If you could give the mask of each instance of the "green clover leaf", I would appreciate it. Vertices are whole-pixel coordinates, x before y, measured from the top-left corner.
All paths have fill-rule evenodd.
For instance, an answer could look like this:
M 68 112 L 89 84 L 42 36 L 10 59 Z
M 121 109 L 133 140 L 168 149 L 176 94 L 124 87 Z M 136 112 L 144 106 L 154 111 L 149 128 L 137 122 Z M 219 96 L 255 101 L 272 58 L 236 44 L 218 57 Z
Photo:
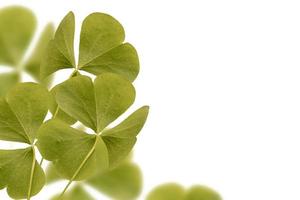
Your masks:
M 135 79 L 139 71 L 139 62 L 137 53 L 134 47 L 128 43 L 123 43 L 125 39 L 125 33 L 121 24 L 111 16 L 103 13 L 94 13 L 87 16 L 82 25 L 80 37 L 79 58 L 79 62 L 77 66 L 75 62 L 74 51 L 75 15 L 71 12 L 61 21 L 54 38 L 49 44 L 41 66 L 41 76 L 45 78 L 46 77 L 61 69 L 72 68 L 76 71 L 81 70 L 97 75 L 107 72 L 118 74 L 131 81 Z
M 221 200 L 221 198 L 218 193 L 207 187 L 203 186 L 195 185 L 197 186 L 192 186 L 190 189 L 186 190 L 181 185 L 174 183 L 167 183 L 169 184 L 164 184 L 157 187 L 152 190 L 148 195 L 146 199 L 147 200 Z
M 114 121 L 129 108 L 134 101 L 135 95 L 135 91 L 130 81 L 118 75 L 110 73 L 105 73 L 98 76 L 94 82 L 89 77 L 80 75 L 72 78 L 58 85 L 56 91 L 55 98 L 58 105 L 63 111 L 83 124 L 94 131 L 94 134 L 88 134 L 81 130 L 71 127 L 66 123 L 58 119 L 52 119 L 41 126 L 38 133 L 39 149 L 44 158 L 53 162 L 58 172 L 65 178 L 69 179 L 70 183 L 75 180 L 81 180 L 89 178 L 97 173 L 106 171 L 110 167 L 116 167 L 130 153 L 136 141 L 136 137 L 142 128 L 146 120 L 149 108 L 145 106 L 139 109 L 118 125 L 112 128 L 108 128 L 108 125 Z
M 29 9 L 19 6 L 12 6 L 0 9 L 0 65 L 6 65 L 12 67 L 13 71 L 0 75 L 0 96 L 4 96 L 10 88 L 20 81 L 20 74 L 21 70 L 25 69 L 35 80 L 41 82 L 40 73 L 40 64 L 42 56 L 44 53 L 47 45 L 49 41 L 52 37 L 54 33 L 54 28 L 51 24 L 47 25 L 36 45 L 28 60 L 24 60 L 25 53 L 31 42 L 35 32 L 36 26 L 36 19 L 33 13 Z M 44 81 L 47 85 L 50 81 L 51 77 Z
M 24 198 L 29 198 L 39 192 L 45 183 L 45 175 L 40 165 L 37 163 L 35 154 L 34 145 L 36 138 L 37 131 L 43 122 L 48 110 L 48 100 L 50 96 L 46 88 L 34 83 L 19 83 L 8 92 L 5 98 L 0 98 L 0 140 L 19 142 L 28 144 L 31 146 L 25 149 L 7 150 L 0 150 L 0 188 L 2 189 L 6 187 L 10 197 L 17 199 Z

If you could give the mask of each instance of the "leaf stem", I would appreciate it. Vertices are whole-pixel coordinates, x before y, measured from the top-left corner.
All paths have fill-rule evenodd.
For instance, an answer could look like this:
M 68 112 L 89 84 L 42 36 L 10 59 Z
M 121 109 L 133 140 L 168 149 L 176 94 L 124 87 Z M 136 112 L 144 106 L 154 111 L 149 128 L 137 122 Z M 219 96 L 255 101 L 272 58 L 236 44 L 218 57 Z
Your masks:
M 45 158 L 41 158 L 41 160 L 39 164 L 41 165 L 39 166 L 42 166 L 44 159 Z
M 62 193 L 60 194 L 59 199 L 61 200 L 63 196 L 71 184 L 79 173 L 82 168 L 84 165 L 88 160 L 91 156 L 95 150 L 98 140 L 98 136 L 96 136 L 95 142 L 93 146 L 84 159 L 81 163 L 80 165 L 72 177 L 69 181 L 67 185 L 65 187 Z
M 32 145 L 32 150 L 33 156 L 32 165 L 30 177 L 29 186 L 27 197 L 27 200 L 30 200 L 31 196 L 32 185 L 34 173 L 36 160 L 34 145 Z
M 54 114 L 53 113 L 52 119 L 54 119 L 58 113 L 59 112 L 59 108 L 57 104 L 57 107 Z

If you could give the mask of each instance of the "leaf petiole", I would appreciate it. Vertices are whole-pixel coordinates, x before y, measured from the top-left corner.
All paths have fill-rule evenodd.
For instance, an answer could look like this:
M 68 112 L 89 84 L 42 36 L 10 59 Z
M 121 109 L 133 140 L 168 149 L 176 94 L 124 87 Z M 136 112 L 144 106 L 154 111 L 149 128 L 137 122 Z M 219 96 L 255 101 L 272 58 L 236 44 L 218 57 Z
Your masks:
M 62 193 L 60 194 L 59 199 L 60 200 L 61 200 L 63 196 L 76 177 L 79 173 L 82 168 L 91 156 L 95 150 L 98 140 L 98 136 L 99 137 L 97 134 L 94 145 L 93 146 L 84 159 L 72 177 L 69 181 L 67 185 L 65 187 Z
M 34 145 L 32 145 L 32 150 L 33 156 L 32 165 L 30 177 L 29 187 L 27 196 L 27 200 L 30 200 L 31 196 L 31 192 L 33 179 L 35 167 L 36 159 Z

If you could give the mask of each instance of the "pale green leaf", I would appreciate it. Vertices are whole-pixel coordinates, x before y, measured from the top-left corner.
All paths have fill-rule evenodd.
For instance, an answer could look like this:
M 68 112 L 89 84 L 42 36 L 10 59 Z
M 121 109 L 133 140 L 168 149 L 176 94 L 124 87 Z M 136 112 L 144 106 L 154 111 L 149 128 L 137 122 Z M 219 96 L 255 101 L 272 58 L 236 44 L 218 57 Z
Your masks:
M 157 187 L 152 191 L 149 194 L 146 199 L 147 200 L 184 200 L 185 195 L 185 191 L 183 187 L 175 183 L 167 183 L 169 184 L 164 184 Z
M 38 81 L 41 81 L 40 72 L 41 71 L 40 68 L 42 56 L 45 54 L 46 48 L 49 42 L 53 37 L 54 33 L 54 27 L 52 24 L 48 24 L 44 29 L 34 49 L 29 58 L 25 64 L 24 67 L 27 72 Z
M 222 199 L 218 193 L 217 193 L 211 189 L 204 186 L 192 186 L 187 192 L 186 196 L 184 200 L 222 200 Z
M 71 68 L 75 67 L 74 48 L 74 42 L 75 22 L 74 15 L 71 11 L 62 21 L 57 29 L 55 34 L 54 39 L 49 42 L 44 56 L 41 63 L 41 70 L 40 74 L 41 78 L 44 78 L 55 72 L 60 69 Z
M 5 99 L 0 99 L 0 139 L 10 141 L 17 141 L 31 144 L 35 138 L 37 130 L 43 122 L 44 119 L 48 110 L 48 104 L 49 94 L 47 90 L 41 86 L 37 84 L 33 83 L 19 83 L 9 91 Z
M 14 86 L 19 82 L 19 75 L 17 73 L 9 72 L 7 73 L 1 73 L 0 76 L 0 96 L 2 96 L 6 95 L 6 94 L 9 90 L 10 89 Z
M 43 124 L 39 130 L 38 139 L 38 147 L 40 151 L 44 158 L 53 162 L 59 174 L 65 178 L 71 180 L 82 180 L 92 176 L 96 173 L 106 170 L 108 167 L 108 155 L 106 147 L 101 137 L 95 135 L 91 135 L 79 130 L 72 128 L 67 124 L 62 121 L 53 119 Z
M 135 99 L 135 90 L 133 86 L 130 82 L 118 75 L 110 73 L 106 73 L 98 76 L 95 80 L 95 93 L 96 101 L 97 123 L 97 131 L 100 132 L 127 110 L 131 106 Z
M 12 6 L 0 9 L 0 64 L 8 65 L 16 67 L 21 61 L 28 46 L 34 34 L 36 26 L 36 21 L 35 17 L 31 11 L 26 8 L 19 6 Z
M 139 72 L 139 62 L 138 55 L 135 49 L 131 44 L 127 43 L 118 46 L 100 55 L 82 67 L 80 69 L 96 75 L 98 75 L 107 72 L 115 73 L 121 75 L 131 81 L 135 81 L 134 80 L 137 76 Z
M 26 138 L 32 143 L 36 137 L 36 133 L 38 129 L 43 122 L 48 110 L 49 93 L 47 89 L 38 84 L 34 83 L 19 83 L 9 91 L 6 97 L 7 109 L 10 109 L 15 117 L 13 118 L 7 118 L 7 120 L 3 121 L 7 126 L 7 128 L 14 129 L 14 125 L 21 126 L 22 128 L 22 132 L 18 132 Z M 7 122 L 11 120 L 11 124 Z
M 61 69 L 68 68 L 75 68 L 76 70 L 83 70 L 91 73 L 97 75 L 107 72 L 118 74 L 131 81 L 135 79 L 139 72 L 139 61 L 137 53 L 134 47 L 128 43 L 124 43 L 125 35 L 122 25 L 115 19 L 111 16 L 103 13 L 94 13 L 86 17 L 86 18 L 83 22 L 80 36 L 79 59 L 79 66 L 75 65 L 73 42 L 74 44 L 74 31 L 75 27 L 74 22 L 74 17 L 73 13 L 69 13 L 62 21 L 57 31 L 53 40 L 48 45 L 47 52 L 43 59 L 41 69 L 41 75 L 43 78 Z
M 96 131 L 97 127 L 96 105 L 95 100 L 94 88 L 92 80 L 86 76 L 76 76 L 56 86 L 56 96 L 55 94 L 56 101 L 61 109 L 72 117 L 78 120 L 88 127 Z
M 16 141 L 24 143 L 29 143 L 30 145 L 30 139 L 26 134 L 21 124 L 7 102 L 4 98 L 1 98 L 0 101 L 0 140 L 11 141 Z
M 77 186 L 73 188 L 69 191 L 66 193 L 65 193 L 63 197 L 60 197 L 59 195 L 52 198 L 50 199 L 53 200 L 97 200 L 91 196 L 82 186 L 78 185 Z
M 142 188 L 142 174 L 140 168 L 136 164 L 130 163 L 123 163 L 117 167 L 105 173 L 98 175 L 87 181 L 87 183 L 96 189 L 105 194 L 115 199 L 120 200 L 132 200 L 137 198 L 141 192 Z
M 149 110 L 149 106 L 144 106 L 136 111 L 132 114 L 125 120 L 115 127 L 110 129 L 106 129 L 101 135 L 107 147 L 109 153 L 110 165 L 112 167 L 116 166 L 124 159 L 128 156 L 137 140 L 136 137 L 141 130 L 145 123 L 148 115 Z
M 83 23 L 81 31 L 80 40 L 79 69 L 89 72 L 93 74 L 97 75 L 101 74 L 105 72 L 115 73 L 120 75 L 126 78 L 131 81 L 135 79 L 138 74 L 139 70 L 139 61 L 137 53 L 134 47 L 128 43 L 123 44 L 125 37 L 125 33 L 123 28 L 121 24 L 115 19 L 111 16 L 103 13 L 94 13 L 85 18 Z
M 126 120 L 114 128 L 103 130 L 112 122 L 125 112 L 133 102 L 135 97 L 135 92 L 134 88 L 130 82 L 118 75 L 110 73 L 105 73 L 98 76 L 93 83 L 89 77 L 83 76 L 77 76 L 70 79 L 57 86 L 56 93 L 56 101 L 61 109 L 69 115 L 78 120 L 95 131 L 98 134 L 105 130 L 101 135 L 109 151 L 109 162 L 111 167 L 118 165 L 131 151 L 136 141 L 136 136 L 142 128 L 146 120 L 149 108 L 146 106 L 140 109 L 127 118 Z
M 42 188 L 45 183 L 45 175 L 41 167 L 35 159 L 34 152 L 32 148 L 26 148 L 28 149 L 8 150 L 0 150 L 0 189 L 7 187 L 7 192 L 10 197 L 16 199 L 22 199 L 36 195 Z
M 109 50 L 122 44 L 125 38 L 125 33 L 123 28 L 121 24 L 115 19 L 111 16 L 103 13 L 93 13 L 86 17 L 86 18 L 83 22 L 81 30 L 80 41 L 80 49 L 79 62 L 79 66 L 82 67 L 89 63 L 96 58 L 105 53 Z

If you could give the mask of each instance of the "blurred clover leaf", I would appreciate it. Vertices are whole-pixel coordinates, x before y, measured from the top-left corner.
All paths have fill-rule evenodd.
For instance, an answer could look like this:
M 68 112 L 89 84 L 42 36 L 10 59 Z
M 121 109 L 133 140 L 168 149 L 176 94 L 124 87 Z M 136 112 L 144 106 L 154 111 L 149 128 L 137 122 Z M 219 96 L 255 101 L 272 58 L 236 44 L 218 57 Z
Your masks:
M 73 68 L 75 74 L 78 70 L 82 70 L 97 75 L 107 72 L 118 74 L 131 81 L 135 79 L 139 71 L 139 62 L 137 53 L 134 47 L 128 43 L 124 43 L 125 37 L 125 33 L 121 24 L 111 16 L 103 13 L 93 13 L 86 17 L 82 24 L 80 36 L 79 57 L 78 66 L 75 61 L 74 50 L 75 18 L 74 15 L 71 11 L 61 22 L 56 32 L 53 40 L 51 40 L 47 48 L 46 53 L 41 65 L 41 77 L 45 78 L 50 75 L 61 69 Z
M 91 178 L 91 179 L 87 180 L 87 184 L 91 186 L 106 195 L 111 197 L 112 199 L 123 200 L 132 200 L 137 198 L 140 194 L 142 190 L 142 174 L 140 169 L 135 163 L 126 162 L 121 164 L 115 168 L 107 172 Z
M 120 200 L 132 200 L 137 198 L 140 194 L 142 190 L 142 173 L 138 165 L 132 162 L 131 160 L 125 159 L 120 165 L 103 173 L 99 173 L 85 181 L 79 183 L 74 186 L 75 190 L 79 190 L 82 195 L 82 199 L 88 199 L 90 199 L 89 194 L 85 191 L 84 186 L 88 186 L 95 189 L 101 193 L 106 195 L 113 199 Z M 63 179 L 57 172 L 54 165 L 50 164 L 46 170 L 47 178 L 47 182 L 50 183 Z M 62 199 L 66 200 L 70 199 L 70 196 L 76 196 L 73 188 L 64 195 Z M 83 194 L 87 197 L 84 198 Z
M 11 198 L 18 199 L 25 198 L 30 199 L 30 197 L 36 194 L 41 190 L 45 183 L 45 175 L 42 168 L 36 161 L 35 146 L 37 131 L 43 122 L 48 110 L 48 105 L 49 93 L 47 89 L 40 85 L 35 83 L 19 83 L 10 90 L 5 97 L 0 99 L 0 140 L 24 143 L 29 144 L 28 148 L 12 150 L 0 150 L 0 189 L 7 187 L 8 194 Z
M 73 188 L 69 191 L 62 197 L 61 197 L 58 195 L 50 199 L 53 200 L 97 200 L 91 196 L 79 183 L 76 187 Z
M 159 186 L 153 189 L 149 194 L 146 199 L 147 200 L 221 200 L 221 198 L 219 194 L 211 189 L 207 187 L 203 186 L 197 186 L 199 185 L 193 186 L 187 190 L 185 190 L 185 188 L 178 184 L 174 183 L 168 183 Z
M 9 66 L 13 68 L 12 72 L 7 72 L 0 75 L 0 96 L 4 96 L 8 90 L 21 80 L 20 74 L 23 69 L 29 73 L 35 80 L 41 82 L 40 71 L 40 66 L 42 55 L 45 51 L 47 45 L 50 40 L 53 36 L 54 32 L 54 27 L 50 24 L 47 25 L 41 35 L 33 51 L 27 60 L 25 59 L 25 55 L 34 35 L 36 27 L 36 19 L 33 13 L 29 9 L 19 6 L 11 6 L 0 9 L 0 65 L 4 65 Z M 48 84 L 51 78 L 51 77 L 42 82 Z
M 55 97 L 58 106 L 66 113 L 80 122 L 88 128 L 92 129 L 95 134 L 89 134 L 84 131 L 71 127 L 64 121 L 57 119 L 53 119 L 43 124 L 39 130 L 38 137 L 38 148 L 45 159 L 52 161 L 59 174 L 70 181 L 64 190 L 66 190 L 73 181 L 84 180 L 89 178 L 98 173 L 104 172 L 111 168 L 118 166 L 126 157 L 131 151 L 136 141 L 136 137 L 142 128 L 146 120 L 148 113 L 148 106 L 144 106 L 133 113 L 117 126 L 111 128 L 107 127 L 127 110 L 133 104 L 135 97 L 135 90 L 131 82 L 117 74 L 108 73 L 104 73 L 95 78 L 94 83 L 90 77 L 80 75 L 72 78 L 58 85 L 56 90 Z

